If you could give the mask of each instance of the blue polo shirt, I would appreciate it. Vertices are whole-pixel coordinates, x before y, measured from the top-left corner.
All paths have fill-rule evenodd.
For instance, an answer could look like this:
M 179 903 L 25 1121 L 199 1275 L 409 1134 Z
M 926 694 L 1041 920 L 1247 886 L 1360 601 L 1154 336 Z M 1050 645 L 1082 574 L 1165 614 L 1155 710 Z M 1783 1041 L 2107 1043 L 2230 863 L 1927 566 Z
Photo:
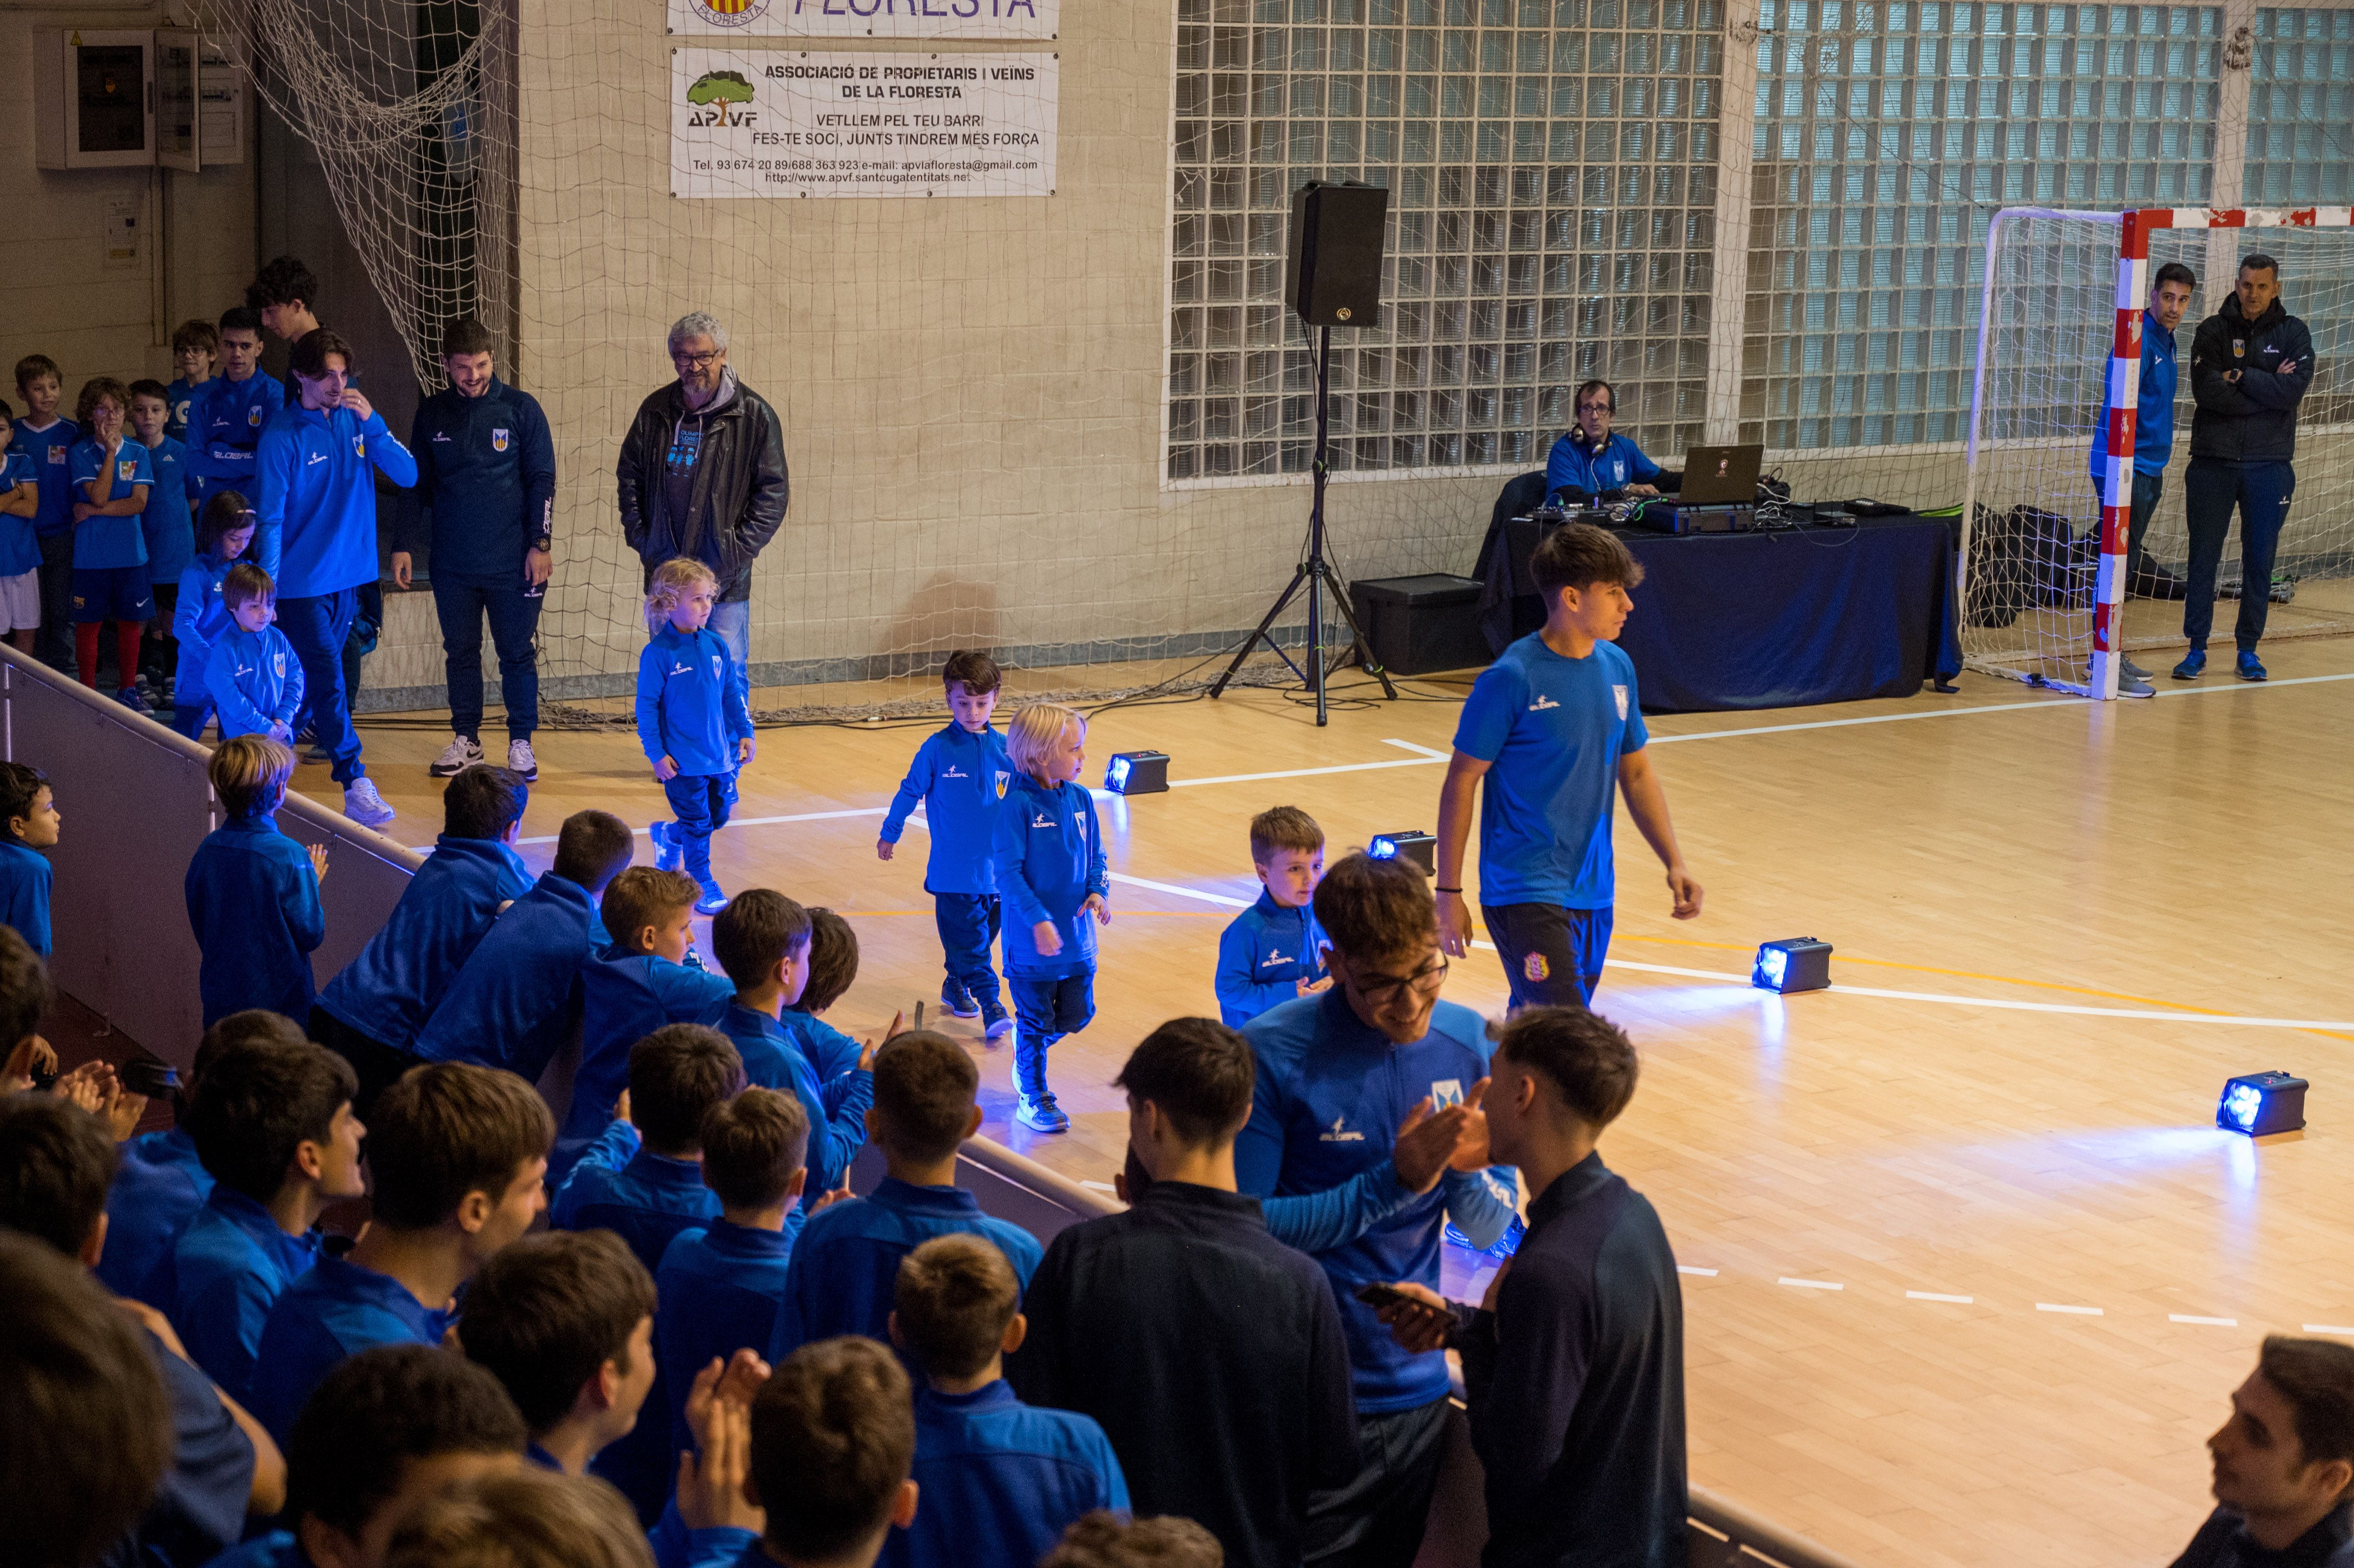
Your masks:
M 0 577 L 19 576 L 37 568 L 40 564 L 39 536 L 36 528 L 37 512 L 31 516 L 0 513 Z M 12 446 L 0 452 L 0 495 L 9 494 L 21 483 L 35 485 L 37 498 L 40 473 L 32 457 Z
M 456 973 L 409 1049 L 428 1061 L 467 1061 L 504 1069 L 535 1083 L 580 1023 L 582 1013 L 582 965 L 610 943 L 593 897 L 579 885 L 549 871 L 494 920 Z
M 1257 1068 L 1252 1114 L 1235 1145 L 1238 1191 L 1268 1200 L 1271 1230 L 1278 1203 L 1293 1196 L 1341 1197 L 1369 1175 L 1389 1170 L 1395 1128 L 1425 1097 L 1441 1100 L 1488 1075 L 1492 1049 L 1482 1017 L 1468 1008 L 1440 1000 L 1422 1039 L 1401 1046 L 1361 1021 L 1338 990 L 1285 1003 L 1245 1026 Z M 1353 1294 L 1361 1284 L 1410 1280 L 1438 1287 L 1442 1229 L 1450 1217 L 1477 1247 L 1494 1244 L 1514 1217 L 1515 1172 L 1497 1166 L 1485 1173 L 1445 1172 L 1438 1185 L 1362 1228 L 1352 1239 L 1309 1249 L 1331 1278 L 1348 1341 L 1358 1411 L 1380 1415 L 1416 1407 L 1447 1395 L 1449 1377 L 1443 1352 L 1408 1353 Z
M 345 1259 L 325 1256 L 281 1293 L 267 1319 L 257 1353 L 250 1411 L 282 1446 L 309 1395 L 343 1360 L 378 1344 L 440 1344 L 450 1319 L 445 1308 L 426 1308 L 399 1281 Z
M 1648 745 L 1632 660 L 1614 642 L 1597 642 L 1583 660 L 1562 656 L 1534 632 L 1513 642 L 1476 681 L 1460 714 L 1454 748 L 1491 765 L 1482 779 L 1479 895 L 1484 906 L 1544 903 L 1574 909 L 1609 908 L 1615 902 L 1612 827 L 1620 758 Z
M 460 838 L 445 832 L 403 891 L 392 913 L 362 951 L 322 992 L 319 1005 L 355 1032 L 397 1050 L 408 1051 L 454 977 L 490 929 L 504 902 L 519 899 L 533 887 L 530 874 L 513 848 L 497 841 Z
M 1613 433 L 1598 449 L 1590 446 L 1581 432 L 1574 429 L 1560 437 L 1550 450 L 1546 471 L 1546 498 L 1557 501 L 1564 491 L 1583 492 L 1587 497 L 1597 497 L 1633 483 L 1649 483 L 1662 472 L 1626 435 Z
M 589 1145 L 611 1122 L 614 1105 L 627 1085 L 629 1051 L 636 1042 L 668 1023 L 691 1022 L 717 1027 L 734 1002 L 735 988 L 726 979 L 656 956 L 609 949 L 583 965 L 582 1047 L 570 1106 L 550 1159 L 549 1182 L 557 1188 Z
M 1262 1012 L 1298 997 L 1299 980 L 1318 980 L 1324 976 L 1323 934 L 1310 906 L 1291 907 L 1281 905 L 1264 888 L 1257 901 L 1226 927 L 1220 939 L 1214 983 L 1225 1024 L 1236 1029 Z
M 1003 1253 L 1025 1288 L 1044 1253 L 1040 1244 L 1027 1230 L 983 1213 L 971 1192 L 955 1186 L 917 1186 L 886 1176 L 868 1196 L 839 1202 L 809 1216 L 792 1250 L 784 1294 L 768 1358 L 773 1363 L 806 1342 L 843 1335 L 863 1335 L 888 1344 L 887 1318 L 894 1306 L 898 1263 L 919 1245 L 938 1235 L 971 1233 L 990 1242 Z
M 234 1401 L 250 1406 L 254 1363 L 270 1310 L 284 1289 L 317 1264 L 323 1241 L 316 1229 L 299 1236 L 285 1234 L 267 1209 L 247 1193 L 217 1183 L 159 1267 L 150 1298 L 161 1299 L 188 1354 Z
M 129 498 L 135 487 L 148 486 L 148 500 L 153 498 L 156 480 L 148 449 L 126 437 L 110 461 L 104 448 L 94 440 L 83 440 L 71 449 L 69 470 L 74 484 L 73 503 L 90 502 L 103 488 L 107 503 Z M 147 559 L 141 513 L 123 516 L 91 515 L 74 524 L 74 564 L 77 570 L 143 566 Z
M 53 867 L 47 856 L 0 831 L 0 923 L 16 929 L 34 951 L 47 960 L 53 951 L 50 910 Z
M 1122 1471 L 1101 1426 L 1088 1415 L 1025 1405 L 1002 1378 L 970 1393 L 951 1394 L 919 1386 L 914 1403 L 917 1441 L 911 1478 L 917 1485 L 920 1505 L 911 1527 L 889 1531 L 877 1563 L 889 1568 L 1030 1568 L 1058 1543 L 1065 1528 L 1095 1510 L 1129 1511 L 1130 1501 Z
M 609 1229 L 620 1235 L 652 1275 L 659 1266 L 664 1251 L 677 1234 L 719 1217 L 722 1204 L 703 1182 L 700 1162 L 663 1157 L 643 1148 L 634 1127 L 617 1121 L 582 1155 L 550 1203 L 550 1224 L 555 1228 L 569 1230 Z
M 2133 464 L 2136 473 L 2161 474 L 2171 459 L 2174 441 L 2173 427 L 2178 380 L 2175 337 L 2146 308 L 2141 323 L 2141 355 Z M 2090 472 L 2096 482 L 2105 478 L 2108 466 L 2105 407 L 2096 411 L 2089 459 Z
M 104 1250 L 95 1275 L 113 1295 L 135 1298 L 168 1313 L 171 1303 L 144 1293 L 148 1280 L 215 1186 L 214 1177 L 202 1167 L 192 1139 L 183 1127 L 139 1136 L 120 1146 L 120 1162 L 107 1198 L 108 1228 Z
M 895 845 L 901 838 L 907 820 L 919 802 L 924 806 L 929 842 L 925 886 L 932 894 L 986 895 L 994 892 L 991 861 L 996 818 L 1014 777 L 1002 734 L 991 726 L 976 734 L 953 722 L 921 744 L 889 808 L 879 838 Z
M 804 1203 L 813 1202 L 821 1193 L 840 1188 L 865 1140 L 864 1116 L 874 1100 L 871 1072 L 852 1072 L 831 1104 L 812 1065 L 779 1019 L 733 1003 L 719 1027 L 737 1045 L 749 1084 L 792 1094 L 800 1103 L 810 1127 Z
M 279 831 L 272 813 L 227 821 L 200 843 L 185 878 L 185 897 L 192 927 L 202 952 L 199 979 L 205 1028 L 234 1012 L 261 1007 L 302 1022 L 308 1020 L 315 994 L 310 954 L 324 940 L 324 920 L 315 872 L 303 847 Z
M 40 503 L 33 520 L 37 535 L 44 539 L 69 531 L 73 526 L 71 515 L 72 495 L 69 451 L 81 440 L 82 430 L 73 420 L 60 417 L 37 429 L 23 418 L 13 422 L 11 450 L 24 454 L 36 469 Z
M 679 1232 L 669 1244 L 655 1272 L 659 1305 L 655 1317 L 656 1351 L 667 1393 L 672 1451 L 695 1446 L 683 1409 L 696 1375 L 715 1358 L 728 1359 L 740 1348 L 765 1353 L 772 1340 L 798 1223 L 798 1213 L 788 1215 L 786 1231 L 771 1231 L 740 1226 L 720 1218 Z M 642 1420 L 657 1419 L 651 1411 Z
M 175 583 L 193 559 L 195 547 L 194 521 L 190 507 L 192 483 L 186 466 L 186 447 L 168 435 L 149 450 L 153 481 L 144 510 L 140 518 L 151 583 Z

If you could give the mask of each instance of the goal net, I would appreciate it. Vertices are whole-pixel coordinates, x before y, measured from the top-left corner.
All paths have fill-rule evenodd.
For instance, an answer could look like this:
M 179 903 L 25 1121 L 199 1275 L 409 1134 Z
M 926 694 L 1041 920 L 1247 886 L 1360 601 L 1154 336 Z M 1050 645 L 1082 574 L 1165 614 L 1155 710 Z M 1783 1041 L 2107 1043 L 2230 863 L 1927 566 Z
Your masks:
M 2238 595 L 2263 592 L 2274 602 L 2267 637 L 2345 630 L 2326 600 L 2305 585 L 2354 574 L 2354 237 L 2347 209 L 2147 209 L 2118 214 L 2006 207 L 1989 226 L 1965 474 L 1960 604 L 1964 653 L 1972 668 L 2091 696 L 2115 695 L 2118 656 L 2153 651 L 2144 666 L 2172 663 L 2182 642 L 2181 599 L 2190 550 L 2181 489 L 2194 418 L 2190 352 L 2198 323 L 2229 295 L 2240 256 L 2263 252 L 2278 260 L 2283 304 L 2312 329 L 2317 373 L 2297 413 L 2296 489 L 2270 583 L 2243 583 L 2235 519 L 2221 562 L 2216 641 L 2228 643 Z M 2104 510 L 2093 467 L 2123 481 L 2111 499 L 2129 503 L 2142 315 L 2152 277 L 2169 260 L 2189 264 L 2200 284 L 2179 331 L 2174 451 L 2138 565 L 2127 566 L 2128 503 Z

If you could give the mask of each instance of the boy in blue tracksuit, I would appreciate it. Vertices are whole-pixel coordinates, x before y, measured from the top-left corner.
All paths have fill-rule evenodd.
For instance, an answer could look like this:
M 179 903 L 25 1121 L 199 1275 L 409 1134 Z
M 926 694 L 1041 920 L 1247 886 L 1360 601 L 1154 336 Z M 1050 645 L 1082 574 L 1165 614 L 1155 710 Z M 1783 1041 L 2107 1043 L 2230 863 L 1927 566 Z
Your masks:
M 232 626 L 232 618 L 225 599 L 226 581 L 232 567 L 247 556 L 258 518 L 240 492 L 218 492 L 201 508 L 196 550 L 182 571 L 174 597 L 173 633 L 177 666 L 173 690 L 175 731 L 191 739 L 198 738 L 216 708 L 207 683 L 212 648 Z
M 1250 825 L 1251 853 L 1264 891 L 1258 900 L 1226 927 L 1220 938 L 1214 984 L 1224 1023 L 1236 1029 L 1278 1004 L 1323 990 L 1331 983 L 1324 971 L 1322 933 L 1314 921 L 1313 890 L 1322 871 L 1324 838 L 1320 828 L 1308 813 L 1296 807 L 1275 807 L 1256 816 Z
M 53 935 L 50 913 L 53 867 L 44 853 L 59 842 L 61 819 L 55 806 L 53 790 L 45 775 L 27 764 L 0 762 L 0 924 L 15 929 L 31 949 L 45 960 L 51 957 Z
M 410 1047 L 414 1054 L 425 1061 L 469 1061 L 509 1071 L 535 1083 L 581 1023 L 583 964 L 610 944 L 596 902 L 631 860 L 634 841 L 626 822 L 608 812 L 588 810 L 567 818 L 559 832 L 554 867 L 497 917 L 459 971 Z
M 275 625 L 275 589 L 268 575 L 249 561 L 239 561 L 223 575 L 220 601 L 229 620 L 206 653 L 205 694 L 218 718 L 222 739 L 254 735 L 291 745 L 294 717 L 301 709 L 305 688 L 302 668 L 290 642 Z
M 809 1123 L 792 1095 L 755 1086 L 707 1114 L 702 1126 L 702 1180 L 720 1202 L 720 1217 L 678 1233 L 669 1244 L 655 1272 L 658 1298 L 654 1332 L 662 1381 L 667 1393 L 671 1453 L 695 1446 L 684 1409 L 696 1377 L 715 1359 L 728 1361 L 740 1349 L 764 1350 L 771 1340 L 794 1238 L 800 1230 Z
M 636 694 L 637 728 L 642 747 L 677 818 L 650 826 L 660 869 L 684 869 L 699 886 L 695 913 L 714 916 L 727 903 L 710 869 L 710 838 L 730 817 L 737 797 L 737 771 L 758 752 L 748 704 L 725 641 L 706 628 L 718 588 L 716 577 L 702 563 L 680 557 L 655 569 L 647 592 L 646 615 L 652 641 L 642 655 Z
M 1549 503 L 1559 504 L 1566 500 L 1591 501 L 1623 492 L 1638 495 L 1657 495 L 1662 488 L 1673 488 L 1672 481 L 1662 487 L 1663 471 L 1642 452 L 1629 438 L 1611 433 L 1615 414 L 1615 391 L 1608 383 L 1596 379 L 1579 385 L 1575 397 L 1575 428 L 1557 439 L 1549 454 L 1546 473 L 1546 494 Z
M 822 1082 L 793 1033 L 781 1022 L 786 1011 L 801 994 L 809 977 L 810 916 L 799 904 L 770 889 L 751 889 L 737 896 L 712 923 L 713 952 L 737 991 L 720 1029 L 737 1047 L 748 1083 L 792 1095 L 808 1128 L 805 1160 L 813 1176 L 811 1203 L 846 1183 L 851 1164 L 865 1142 L 865 1113 L 873 1099 L 871 1070 L 856 1067 L 829 1082 Z
M 1052 1551 L 1069 1524 L 1099 1509 L 1125 1514 L 1131 1506 L 1122 1470 L 1103 1428 L 1090 1415 L 1023 1404 L 1002 1376 L 1002 1357 L 1020 1347 L 1026 1330 L 1015 1274 L 1003 1255 L 978 1236 L 948 1234 L 925 1243 L 901 1261 L 896 1282 L 891 1339 L 923 1373 L 915 1399 L 916 1452 L 910 1478 L 931 1504 L 906 1529 L 890 1531 L 877 1563 L 892 1568 L 1028 1568 Z
M 736 997 L 732 981 L 685 965 L 696 888 L 690 878 L 654 867 L 631 867 L 614 877 L 600 900 L 600 917 L 613 943 L 582 966 L 582 1045 L 570 1105 L 550 1159 L 549 1183 L 557 1189 L 594 1140 L 614 1121 L 614 1107 L 629 1079 L 631 1050 L 637 1041 L 669 1023 L 689 1022 L 716 1027 Z
M 1108 864 L 1097 812 L 1088 791 L 1075 782 L 1084 759 L 1085 719 L 1075 710 L 1055 704 L 1033 704 L 1019 710 L 1008 730 L 1007 748 L 1016 774 L 997 820 L 992 870 L 996 887 L 1011 911 L 1004 927 L 1005 964 L 1018 1022 L 1016 1048 L 1017 1121 L 1039 1132 L 1066 1132 L 1070 1123 L 1045 1083 L 1046 1051 L 1064 1035 L 1084 1028 L 1093 1016 L 1092 983 L 1097 948 L 1095 925 L 1109 923 Z
M 281 624 L 302 662 L 313 728 L 331 758 L 334 780 L 345 788 L 344 814 L 372 828 L 390 821 L 394 814 L 367 778 L 351 718 L 344 658 L 364 588 L 373 591 L 379 579 L 375 481 L 378 472 L 401 488 L 415 483 L 417 462 L 349 378 L 356 364 L 348 344 L 330 331 L 318 328 L 299 339 L 290 361 L 302 397 L 270 420 L 256 450 L 257 560 L 280 584 Z
M 101 376 L 85 384 L 78 398 L 78 415 L 88 434 L 69 453 L 69 473 L 75 484 L 72 594 L 76 659 L 83 685 L 97 686 L 101 628 L 110 619 L 117 624 L 118 700 L 140 713 L 149 711 L 135 688 L 140 643 L 154 609 L 141 517 L 156 483 L 149 452 L 131 435 L 129 418 L 133 398 L 122 381 Z
M 218 357 L 219 339 L 216 323 L 198 318 L 183 323 L 173 334 L 173 354 L 177 374 L 165 389 L 166 407 L 165 433 L 185 444 L 192 441 L 192 420 L 200 401 L 209 394 Z
M 201 951 L 200 983 L 203 1024 L 207 1030 L 230 1014 L 260 1008 L 299 1022 L 311 1016 L 315 991 L 310 957 L 323 939 L 325 927 L 317 886 L 326 869 L 325 847 L 304 848 L 280 832 L 274 820 L 295 764 L 290 748 L 262 736 L 225 737 L 208 763 L 208 778 L 226 820 L 198 846 L 186 875 L 185 895 L 191 925 Z
M 402 893 L 390 916 L 357 956 L 324 988 L 310 1021 L 313 1038 L 344 1054 L 359 1073 L 358 1112 L 365 1121 L 377 1096 L 420 1060 L 412 1048 L 417 1034 L 502 910 L 530 890 L 533 881 L 513 846 L 527 799 L 527 786 L 508 769 L 475 765 L 453 778 L 444 793 L 445 826 L 433 851 Z
M 778 1016 L 785 1033 L 799 1047 L 822 1085 L 831 1092 L 836 1080 L 855 1069 L 866 1047 L 823 1020 L 825 1015 L 856 981 L 860 960 L 856 933 L 838 912 L 820 906 L 807 908 L 811 929 L 805 976 L 798 1001 L 790 1001 Z
M 1010 1222 L 982 1213 L 972 1193 L 954 1184 L 958 1150 L 979 1128 L 978 1072 L 962 1046 L 937 1033 L 920 1030 L 898 1034 L 875 1053 L 872 1137 L 885 1158 L 885 1178 L 864 1196 L 832 1202 L 809 1215 L 795 1244 L 768 1359 L 774 1364 L 805 1343 L 847 1334 L 885 1340 L 901 1259 L 934 1236 L 963 1232 L 983 1237 L 1005 1255 L 1023 1287 L 1036 1268 L 1044 1250 L 1034 1235 Z
M 283 384 L 258 370 L 262 346 L 259 316 L 242 306 L 225 312 L 219 321 L 220 373 L 190 397 L 188 447 L 200 505 L 222 490 L 236 489 L 249 497 L 257 495 L 256 454 L 264 431 L 286 405 Z
M 1013 1027 L 1002 1003 L 990 950 L 999 935 L 1001 909 L 991 870 L 996 818 L 1013 780 L 1003 739 L 989 724 L 1002 684 L 1002 673 L 987 653 L 960 650 L 943 666 L 942 677 L 953 722 L 921 745 L 886 814 L 876 847 L 879 859 L 891 861 L 909 815 L 920 800 L 930 842 L 925 885 L 935 900 L 936 921 L 945 954 L 946 975 L 940 994 L 943 1006 L 953 1017 L 982 1017 L 985 1039 L 994 1042 Z
M 160 382 L 144 379 L 131 383 L 131 423 L 136 439 L 148 450 L 153 480 L 140 520 L 145 548 L 153 612 L 142 652 L 140 667 L 160 696 L 169 666 L 167 658 L 178 580 L 194 556 L 193 482 L 186 469 L 186 447 L 166 429 L 169 392 Z

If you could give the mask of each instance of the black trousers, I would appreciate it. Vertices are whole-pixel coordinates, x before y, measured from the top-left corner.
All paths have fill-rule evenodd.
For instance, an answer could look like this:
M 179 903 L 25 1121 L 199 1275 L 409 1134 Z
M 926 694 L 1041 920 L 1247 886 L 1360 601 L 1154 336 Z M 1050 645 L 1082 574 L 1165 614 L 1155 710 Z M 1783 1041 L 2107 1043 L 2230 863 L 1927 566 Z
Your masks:
M 353 1102 L 355 1114 L 364 1124 L 374 1109 L 377 1097 L 412 1067 L 423 1065 L 423 1059 L 386 1044 L 358 1032 L 320 1006 L 314 1005 L 309 1022 L 309 1033 L 314 1041 L 342 1055 L 353 1067 L 360 1084 Z
M 1359 1472 L 1343 1487 L 1311 1494 L 1309 1504 L 1304 1560 L 1310 1568 L 1411 1568 L 1420 1547 L 1447 1444 L 1448 1401 L 1443 1397 L 1426 1405 L 1386 1414 L 1361 1416 L 1358 1425 Z

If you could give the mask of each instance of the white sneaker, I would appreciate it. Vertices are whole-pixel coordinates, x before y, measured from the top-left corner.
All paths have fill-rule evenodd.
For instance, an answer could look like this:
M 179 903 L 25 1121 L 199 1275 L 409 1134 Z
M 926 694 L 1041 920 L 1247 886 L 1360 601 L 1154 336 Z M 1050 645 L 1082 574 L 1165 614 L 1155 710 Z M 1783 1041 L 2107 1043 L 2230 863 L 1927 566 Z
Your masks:
M 429 767 L 429 776 L 439 779 L 450 778 L 470 766 L 482 763 L 485 758 L 479 742 L 462 736 L 453 736 L 452 741 Z
M 394 820 L 395 812 L 382 799 L 372 780 L 361 776 L 345 787 L 344 815 L 363 826 L 376 827 Z
M 533 747 L 527 739 L 511 739 L 507 750 L 506 767 L 526 781 L 535 781 L 539 774 Z

